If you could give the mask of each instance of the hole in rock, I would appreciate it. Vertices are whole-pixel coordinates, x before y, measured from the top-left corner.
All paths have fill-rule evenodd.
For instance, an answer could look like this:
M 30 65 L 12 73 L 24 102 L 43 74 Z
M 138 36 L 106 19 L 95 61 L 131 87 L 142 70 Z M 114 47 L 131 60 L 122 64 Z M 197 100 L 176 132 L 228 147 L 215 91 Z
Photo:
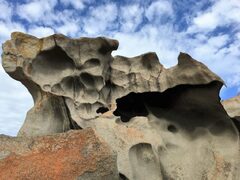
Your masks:
M 148 143 L 138 143 L 140 144 L 136 144 L 130 148 L 129 153 L 129 159 L 132 171 L 133 178 L 132 179 L 140 180 L 154 179 L 159 179 L 160 176 L 161 178 L 160 169 L 160 165 L 153 151 L 152 145 Z M 149 175 L 150 173 L 150 177 Z
M 90 87 L 94 86 L 94 80 L 92 76 L 90 74 L 86 73 L 82 73 L 80 76 L 80 78 L 82 82 L 85 86 Z
M 102 89 L 103 85 L 104 87 L 103 77 L 101 76 L 95 76 L 85 72 L 83 73 L 81 73 L 80 78 L 80 82 L 86 87 L 84 88 L 91 89 L 95 89 L 99 90 Z
M 129 180 L 126 176 L 121 173 L 119 173 L 120 180 Z
M 149 112 L 148 114 L 147 106 L 156 107 L 166 108 L 170 106 L 172 103 L 174 97 L 167 93 L 154 92 L 134 93 L 132 92 L 126 96 L 123 97 L 116 100 L 117 104 L 117 108 L 113 113 L 114 115 L 119 116 L 120 116 L 123 122 L 127 122 L 132 118 L 136 116 L 148 116 Z
M 100 60 L 95 58 L 93 58 L 88 60 L 84 63 L 83 67 L 84 65 L 84 68 L 89 68 L 99 66 L 101 65 Z
M 194 120 L 197 118 L 204 115 L 213 104 L 217 102 L 218 98 L 218 91 L 222 84 L 216 81 L 205 85 L 180 85 L 173 88 L 168 89 L 163 92 L 150 92 L 136 93 L 132 92 L 116 100 L 117 107 L 113 114 L 120 117 L 122 122 L 128 122 L 132 118 L 138 116 L 148 116 L 150 113 L 157 117 L 166 118 L 174 122 L 178 122 L 180 116 L 182 119 L 181 124 L 190 130 L 197 126 L 205 126 L 209 124 L 209 122 L 206 117 L 205 120 Z M 175 126 L 171 125 L 167 129 L 172 132 L 178 131 Z M 210 96 L 212 100 L 208 100 Z M 206 104 L 203 106 L 204 102 Z
M 98 113 L 102 113 L 102 114 L 110 110 L 106 107 L 101 107 L 97 109 L 96 112 Z
M 55 46 L 55 47 L 49 50 L 43 51 L 39 53 L 32 63 L 32 68 L 33 78 L 37 79 L 40 77 L 38 76 L 43 76 L 42 78 L 46 79 L 46 77 L 49 77 L 51 79 L 58 79 L 60 75 L 60 77 L 61 77 L 73 71 L 75 66 L 74 63 L 74 62 L 66 53 L 61 47 Z
M 173 133 L 176 133 L 178 131 L 176 127 L 173 125 L 169 125 L 167 129 L 169 129 L 167 130 Z

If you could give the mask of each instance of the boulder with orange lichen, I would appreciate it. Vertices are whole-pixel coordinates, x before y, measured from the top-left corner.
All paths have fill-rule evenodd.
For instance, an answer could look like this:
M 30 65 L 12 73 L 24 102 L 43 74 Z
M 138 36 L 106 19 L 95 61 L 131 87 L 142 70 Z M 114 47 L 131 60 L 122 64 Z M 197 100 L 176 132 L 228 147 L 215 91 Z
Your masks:
M 75 131 L 70 131 L 66 133 L 62 133 L 53 135 L 34 137 L 35 138 L 25 137 L 18 137 L 0 136 L 0 180 L 7 180 L 13 179 L 24 180 L 29 179 L 56 180 L 54 179 L 63 180 L 67 179 L 70 180 L 80 179 L 84 180 L 88 179 L 111 180 L 118 179 L 118 173 L 116 159 L 116 155 L 106 143 L 100 138 L 96 134 L 93 129 L 85 129 L 87 130 Z

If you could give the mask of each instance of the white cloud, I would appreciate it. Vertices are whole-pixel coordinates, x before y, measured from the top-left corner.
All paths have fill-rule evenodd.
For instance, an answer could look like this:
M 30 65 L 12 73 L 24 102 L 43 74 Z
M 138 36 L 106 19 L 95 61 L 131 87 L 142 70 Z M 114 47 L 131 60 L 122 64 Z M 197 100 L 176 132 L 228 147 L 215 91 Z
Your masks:
M 236 85 L 236 80 L 238 76 L 238 80 L 240 86 L 240 76 L 237 75 L 239 75 L 240 71 L 240 44 L 239 46 L 240 41 L 236 40 L 229 45 L 228 45 L 230 37 L 227 35 L 218 35 L 220 36 L 210 37 L 209 36 L 209 40 L 205 42 L 198 42 L 194 43 L 194 45 L 188 49 L 188 53 L 192 55 L 195 58 L 202 61 L 203 62 L 213 71 L 223 78 L 228 86 L 229 87 L 237 86 Z M 232 78 L 235 77 L 234 79 Z
M 45 15 L 47 19 L 47 14 L 52 13 L 50 12 L 54 11 L 54 7 L 56 6 L 57 2 L 57 0 L 41 0 L 39 1 L 35 0 L 24 4 L 19 4 L 17 8 L 17 13 L 20 17 L 29 21 L 30 22 L 34 21 L 35 22 L 42 20 L 44 20 Z
M 208 13 L 203 14 L 193 19 L 193 23 L 199 28 L 204 29 L 210 29 L 214 30 L 217 26 L 219 24 L 219 20 L 220 20 L 217 15 L 212 12 L 208 12 Z
M 11 32 L 18 31 L 24 32 L 26 31 L 24 26 L 22 24 L 14 22 L 10 22 L 10 21 L 5 22 L 0 20 L 0 41 L 2 42 L 10 38 L 10 36 Z
M 116 5 L 117 4 L 111 3 L 103 5 L 96 7 L 93 7 L 89 10 L 90 14 L 89 14 L 84 21 L 84 26 L 83 28 L 86 33 L 90 35 L 103 33 L 109 28 L 111 29 L 115 27 L 117 25 L 113 23 L 116 19 L 118 14 L 118 9 Z
M 194 55 L 198 57 L 208 57 L 208 58 L 218 53 L 219 53 L 220 48 L 222 48 L 227 43 L 229 39 L 228 35 L 217 35 L 219 36 L 214 36 L 207 39 L 207 41 L 197 41 L 195 42 L 197 43 L 192 45 L 194 46 L 190 47 L 193 54 L 191 55 L 195 56 Z
M 131 33 L 117 33 L 113 35 L 113 38 L 118 39 L 120 43 L 119 44 L 119 49 L 115 52 L 112 54 L 117 55 L 121 55 L 130 57 L 137 56 L 144 53 L 149 52 L 156 52 L 158 56 L 161 63 L 166 67 L 170 67 L 176 64 L 177 62 L 177 57 L 179 53 L 179 49 L 178 44 L 175 39 L 180 38 L 181 34 L 175 33 L 177 34 L 173 35 L 173 29 L 167 25 L 162 25 L 160 29 L 159 30 L 156 26 L 150 25 L 145 25 L 139 32 Z
M 22 125 L 24 121 L 25 117 L 27 111 L 32 107 L 33 103 L 31 96 L 25 87 L 19 82 L 15 80 L 14 80 L 10 77 L 4 72 L 3 71 L 2 67 L 0 67 L 1 71 L 0 72 L 0 81 L 2 85 L 0 87 L 0 134 L 2 133 L 10 135 L 15 136 Z
M 222 35 L 214 36 L 208 39 L 208 44 L 213 47 L 218 48 L 222 47 L 223 46 L 228 42 L 229 38 L 230 37 L 226 34 Z
M 126 32 L 134 32 L 140 23 L 142 22 L 143 18 L 144 8 L 139 6 L 138 4 L 134 4 L 130 5 L 124 6 L 120 8 L 120 15 L 119 17 L 121 25 L 121 31 Z
M 4 0 L 0 0 L 0 13 L 1 11 L 0 15 L 0 19 L 7 20 L 11 19 L 12 15 L 12 8 L 10 4 L 6 1 Z
M 203 12 L 200 11 L 197 16 L 193 18 L 193 22 L 192 26 L 189 27 L 188 32 L 192 33 L 193 32 L 207 32 L 212 31 L 218 27 L 220 27 L 228 25 L 231 23 L 238 23 L 236 24 L 239 29 L 240 17 L 240 5 L 239 0 L 216 0 L 213 5 Z
M 37 26 L 32 26 L 34 27 L 29 28 L 28 33 L 37 37 L 39 37 L 39 38 L 48 36 L 54 34 L 54 30 L 53 29 L 49 27 Z
M 240 39 L 240 32 L 239 32 L 235 34 L 236 37 L 239 41 Z
M 66 23 L 62 25 L 57 28 L 56 28 L 58 33 L 60 33 L 71 36 L 71 37 L 75 37 L 78 33 L 79 32 L 79 28 L 80 28 L 77 22 L 66 22 Z
M 88 4 L 93 2 L 93 0 L 60 0 L 61 3 L 66 6 L 71 6 L 76 9 L 81 10 L 85 8 L 85 4 Z
M 173 15 L 173 11 L 171 1 L 163 0 L 161 1 L 155 1 L 146 9 L 146 13 L 145 13 L 147 18 L 148 18 L 149 21 L 153 21 L 155 19 L 159 20 L 163 15 L 171 16 Z
M 55 29 L 57 32 L 59 27 L 64 25 L 65 24 L 79 24 L 81 22 L 82 18 L 79 17 L 76 11 L 68 10 L 70 9 L 64 9 L 66 10 L 58 11 L 54 11 L 54 13 L 49 13 L 45 19 L 44 20 L 44 25 L 51 27 Z M 73 28 L 70 26 L 68 31 L 71 32 L 71 28 Z

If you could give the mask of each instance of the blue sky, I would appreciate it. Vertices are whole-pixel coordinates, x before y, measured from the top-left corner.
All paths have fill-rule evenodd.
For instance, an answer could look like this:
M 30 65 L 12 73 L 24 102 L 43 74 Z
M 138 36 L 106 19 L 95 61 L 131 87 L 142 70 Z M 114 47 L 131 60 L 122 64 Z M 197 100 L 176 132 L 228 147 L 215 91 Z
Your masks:
M 119 48 L 113 55 L 135 56 L 150 51 L 155 51 L 158 55 L 161 63 L 166 67 L 171 67 L 177 63 L 177 57 L 180 51 L 189 53 L 194 58 L 204 63 L 224 80 L 227 86 L 222 89 L 220 94 L 222 99 L 233 97 L 240 92 L 240 0 L 203 0 L 199 1 L 193 0 L 123 0 L 119 1 L 99 0 L 0 0 L 0 41 L 1 43 L 10 38 L 10 32 L 17 31 L 25 32 L 40 37 L 48 36 L 54 33 L 61 33 L 71 37 L 75 37 L 88 36 L 92 37 L 101 36 L 107 36 L 119 40 L 120 44 Z M 23 85 L 9 77 L 0 66 L 0 134 L 16 135 L 24 120 L 27 110 L 31 108 L 33 104 L 31 97 Z

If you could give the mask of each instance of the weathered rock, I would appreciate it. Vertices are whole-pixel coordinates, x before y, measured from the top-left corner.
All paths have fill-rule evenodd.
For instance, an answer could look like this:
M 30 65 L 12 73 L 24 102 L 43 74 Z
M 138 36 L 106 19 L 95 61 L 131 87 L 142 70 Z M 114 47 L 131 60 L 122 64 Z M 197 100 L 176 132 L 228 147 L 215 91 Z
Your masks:
M 239 134 L 231 120 L 220 103 L 219 91 L 223 84 L 222 80 L 201 63 L 191 58 L 188 54 L 180 53 L 177 65 L 166 70 L 160 63 L 155 53 L 147 53 L 137 57 L 129 58 L 120 56 L 112 57 L 110 52 L 117 49 L 119 43 L 115 40 L 104 38 L 87 38 L 71 39 L 61 35 L 55 35 L 41 39 L 21 33 L 12 33 L 12 39 L 3 44 L 3 67 L 10 76 L 20 81 L 28 88 L 34 99 L 34 107 L 29 111 L 24 124 L 20 131 L 18 136 L 33 136 L 66 131 L 71 129 L 92 127 L 117 153 L 118 169 L 122 177 L 136 180 L 147 179 L 151 180 L 164 179 L 240 179 L 236 168 L 239 162 Z
M 222 104 L 225 109 L 230 117 L 231 117 L 232 120 L 239 132 L 240 132 L 240 96 L 238 96 L 222 101 Z M 239 163 L 237 166 L 237 170 L 238 174 L 236 175 L 238 178 L 239 180 L 240 176 L 240 154 L 237 158 L 239 159 L 238 163 Z M 240 148 L 239 146 L 239 150 L 240 152 Z
M 240 133 L 240 96 L 235 96 L 237 97 L 233 97 L 233 98 L 222 101 L 222 103 L 224 107 L 228 114 L 232 119 L 239 131 Z
M 112 180 L 114 179 L 119 180 L 118 175 L 116 159 L 116 155 L 106 143 L 98 137 L 92 129 L 85 129 L 87 130 L 73 131 L 52 135 L 30 138 L 32 137 L 18 137 L 0 136 L 0 180 L 19 179 L 25 180 L 28 179 L 44 179 L 48 180 L 55 179 L 62 180 L 84 179 L 82 180 L 91 179 Z

